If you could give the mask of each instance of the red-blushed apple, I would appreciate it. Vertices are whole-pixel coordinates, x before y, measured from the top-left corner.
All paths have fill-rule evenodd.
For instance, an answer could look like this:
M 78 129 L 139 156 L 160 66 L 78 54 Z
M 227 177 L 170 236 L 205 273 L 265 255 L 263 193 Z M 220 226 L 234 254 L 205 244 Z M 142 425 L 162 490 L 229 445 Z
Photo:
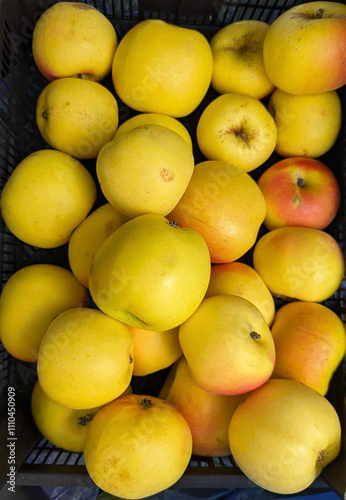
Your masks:
M 275 364 L 275 349 L 273 339 L 269 328 L 259 310 L 246 299 L 232 295 L 218 295 L 204 300 L 196 311 L 179 329 L 179 340 L 184 355 L 190 368 L 195 383 L 205 390 L 220 395 L 234 395 L 247 393 L 257 388 L 267 381 L 271 375 Z
M 346 6 L 341 3 L 326 1 L 317 1 L 294 6 L 276 19 L 267 32 L 264 42 L 263 54 L 265 69 L 269 78 L 279 89 L 291 94 L 298 95 L 315 94 L 334 90 L 346 84 Z
M 323 163 L 314 159 L 299 157 L 291 158 L 280 161 L 267 169 L 258 181 L 259 186 L 265 199 L 267 209 L 264 223 L 269 230 L 287 226 L 297 226 L 321 229 L 327 227 L 334 218 L 338 210 L 340 202 L 340 192 L 337 180 L 331 170 Z

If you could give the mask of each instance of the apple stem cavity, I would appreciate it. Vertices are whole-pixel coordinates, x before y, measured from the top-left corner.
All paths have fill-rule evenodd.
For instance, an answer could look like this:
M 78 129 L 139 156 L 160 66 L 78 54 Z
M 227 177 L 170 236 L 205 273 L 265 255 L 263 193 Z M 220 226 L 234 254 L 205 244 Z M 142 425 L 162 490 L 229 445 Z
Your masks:
M 302 188 L 303 186 L 304 188 L 305 182 L 303 178 L 299 177 L 297 180 L 297 186 Z
M 251 333 L 250 331 L 250 336 L 253 340 L 257 340 L 261 339 L 261 335 L 258 333 L 254 331 L 252 331 Z
M 169 226 L 173 228 L 177 228 L 178 226 L 178 222 L 172 221 L 170 221 L 169 224 Z
M 77 421 L 77 425 L 81 426 L 85 426 L 94 418 L 94 414 L 85 414 L 87 415 L 78 418 Z
M 140 403 L 140 406 L 144 409 L 149 409 L 152 405 L 152 401 L 148 398 L 143 398 Z

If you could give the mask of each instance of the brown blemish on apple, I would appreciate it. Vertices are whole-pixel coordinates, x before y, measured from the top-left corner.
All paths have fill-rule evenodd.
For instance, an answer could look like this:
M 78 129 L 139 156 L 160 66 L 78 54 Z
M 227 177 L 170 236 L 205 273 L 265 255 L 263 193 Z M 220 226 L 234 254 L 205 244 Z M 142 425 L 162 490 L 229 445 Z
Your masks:
M 308 19 L 322 19 L 325 9 L 324 9 L 320 8 L 322 9 L 317 9 L 316 12 L 312 13 L 312 14 L 304 12 L 294 13 L 291 15 L 291 19 L 297 18 Z
M 148 398 L 143 398 L 140 403 L 141 408 L 146 409 L 147 409 L 151 408 L 152 404 L 152 401 Z
M 297 194 L 296 193 L 292 200 L 292 203 L 298 208 L 300 208 L 302 204 L 300 196 Z
M 252 339 L 253 340 L 257 340 L 261 339 L 261 335 L 258 333 L 254 331 L 252 331 L 251 333 L 250 331 L 250 336 Z
M 236 138 L 240 139 L 245 144 L 249 147 L 250 140 L 251 138 L 247 132 L 243 123 L 242 125 L 228 128 L 226 127 L 221 130 L 219 135 L 222 137 L 223 135 L 234 134 Z
M 82 416 L 77 419 L 77 425 L 81 426 L 85 426 L 93 419 L 95 415 L 93 414 L 87 414 L 83 416 Z
M 163 168 L 160 173 L 160 175 L 164 182 L 169 182 L 173 180 L 174 178 L 174 176 L 171 171 L 165 168 Z
M 94 7 L 86 4 L 80 3 L 74 3 L 73 2 L 72 7 L 75 8 L 83 10 L 86 10 L 95 9 Z

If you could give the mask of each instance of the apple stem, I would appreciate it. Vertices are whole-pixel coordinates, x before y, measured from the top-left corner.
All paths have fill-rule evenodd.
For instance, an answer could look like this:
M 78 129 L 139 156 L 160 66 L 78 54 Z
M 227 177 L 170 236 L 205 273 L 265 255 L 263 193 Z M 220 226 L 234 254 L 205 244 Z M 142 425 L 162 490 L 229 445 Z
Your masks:
M 304 179 L 299 177 L 297 180 L 297 186 L 302 187 L 304 187 L 305 183 Z
M 257 340 L 261 339 L 261 335 L 258 333 L 254 331 L 253 330 L 250 334 L 250 336 L 253 340 Z
M 85 414 L 87 415 L 78 418 L 77 421 L 77 425 L 84 426 L 85 426 L 93 419 L 95 415 L 93 414 Z
M 172 228 L 177 228 L 178 226 L 178 222 L 172 221 L 170 221 L 169 224 Z
M 321 8 L 322 9 L 319 9 L 317 10 L 315 15 L 316 17 L 316 19 L 321 19 L 325 10 Z
M 140 406 L 145 409 L 149 409 L 152 405 L 152 401 L 148 398 L 143 398 L 141 402 L 140 401 Z

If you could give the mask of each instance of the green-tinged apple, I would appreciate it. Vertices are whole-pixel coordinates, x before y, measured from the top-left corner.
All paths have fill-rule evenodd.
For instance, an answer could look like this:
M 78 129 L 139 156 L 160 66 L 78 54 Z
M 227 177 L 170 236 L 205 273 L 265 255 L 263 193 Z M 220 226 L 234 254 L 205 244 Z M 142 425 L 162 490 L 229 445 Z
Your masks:
M 239 467 L 249 479 L 264 489 L 281 494 L 293 494 L 306 489 L 329 463 L 336 458 L 340 450 L 341 428 L 338 416 L 334 408 L 324 397 L 314 390 L 296 381 L 277 379 L 273 379 L 248 395 L 237 408 L 232 418 L 229 430 L 229 439 L 231 451 Z
M 178 227 L 176 222 L 170 222 L 161 215 L 147 214 L 131 220 L 120 227 L 105 241 L 97 253 L 92 264 L 89 277 L 90 292 L 97 306 L 108 315 L 131 326 L 152 331 L 165 331 L 179 326 L 195 311 L 204 298 L 210 280 L 210 257 L 207 245 L 201 236 L 192 229 Z

